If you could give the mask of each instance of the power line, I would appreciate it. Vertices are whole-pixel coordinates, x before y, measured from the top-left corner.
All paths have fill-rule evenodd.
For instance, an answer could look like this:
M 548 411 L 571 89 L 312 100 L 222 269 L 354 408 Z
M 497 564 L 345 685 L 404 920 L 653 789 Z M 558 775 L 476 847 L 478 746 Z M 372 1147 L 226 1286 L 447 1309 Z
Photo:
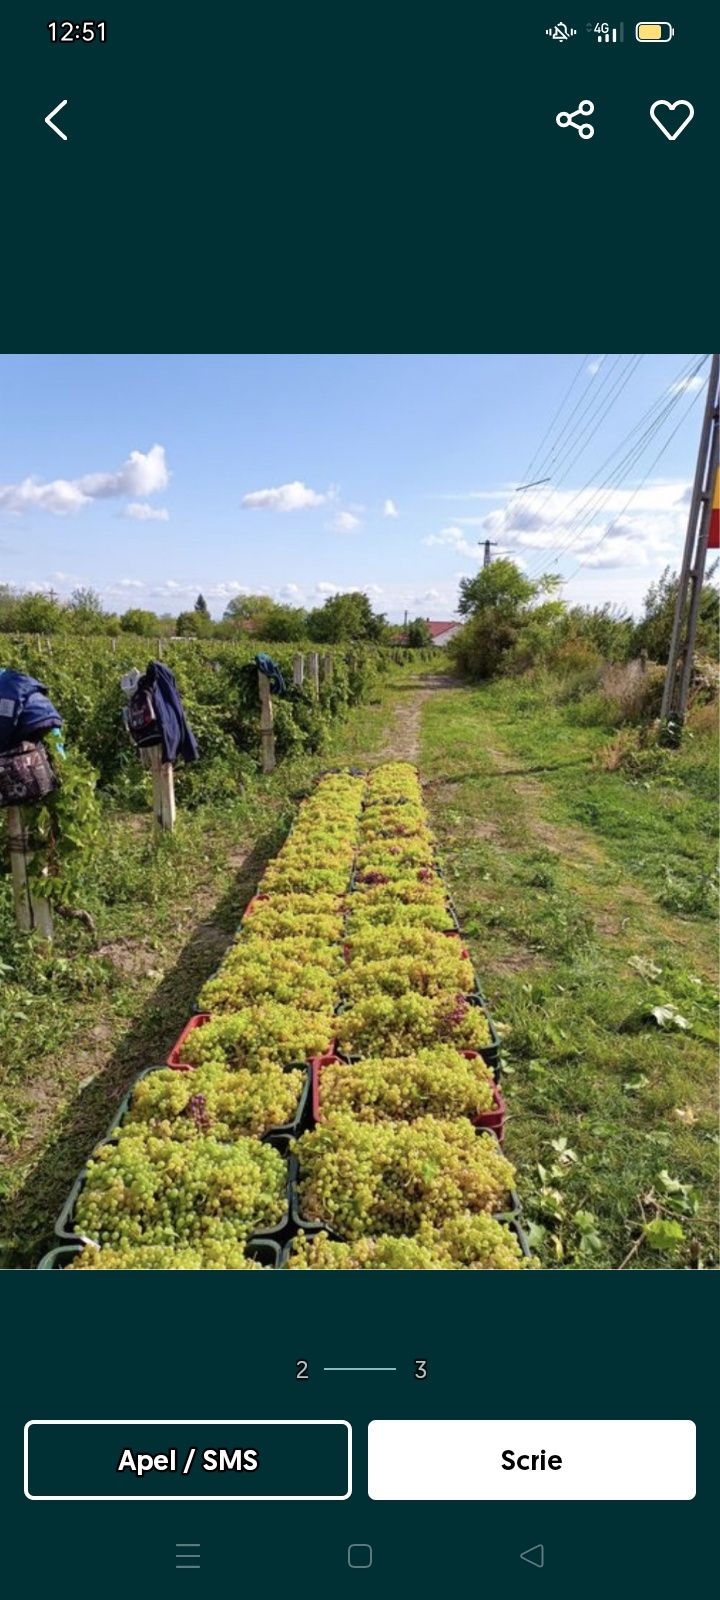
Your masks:
M 556 551 L 553 564 L 577 541 L 594 516 L 601 513 L 603 505 L 624 481 L 651 441 L 683 397 L 689 380 L 697 374 L 708 358 L 703 355 L 693 370 L 690 364 L 652 404 L 619 444 L 612 451 L 598 470 L 602 472 L 624 449 L 624 454 L 610 473 L 594 488 L 589 500 L 585 498 L 591 486 L 592 479 L 573 494 L 562 514 L 566 537 L 547 549 Z M 547 550 L 540 558 L 538 567 L 530 572 L 533 577 L 547 564 L 548 554 Z M 567 513 L 571 506 L 580 501 L 575 518 L 567 526 Z M 640 436 L 629 449 L 625 449 L 639 432 Z M 560 523 L 560 512 L 551 527 Z

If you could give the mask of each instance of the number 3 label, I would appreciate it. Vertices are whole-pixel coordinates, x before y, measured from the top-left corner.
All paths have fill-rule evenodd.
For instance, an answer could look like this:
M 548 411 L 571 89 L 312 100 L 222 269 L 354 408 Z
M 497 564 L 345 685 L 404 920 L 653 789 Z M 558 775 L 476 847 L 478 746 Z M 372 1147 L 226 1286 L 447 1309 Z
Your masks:
M 416 1358 L 414 1364 L 414 1378 L 419 1381 L 425 1380 L 428 1376 L 427 1365 L 427 1359 L 423 1358 Z

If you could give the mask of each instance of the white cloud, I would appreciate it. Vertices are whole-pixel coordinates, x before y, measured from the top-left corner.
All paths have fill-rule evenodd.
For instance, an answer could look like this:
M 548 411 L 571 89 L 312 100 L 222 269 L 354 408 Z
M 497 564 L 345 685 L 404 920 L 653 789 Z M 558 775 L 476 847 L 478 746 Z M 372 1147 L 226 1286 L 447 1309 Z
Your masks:
M 447 547 L 454 551 L 477 560 L 481 559 L 481 550 L 477 544 L 471 544 L 466 538 L 461 527 L 456 525 L 452 525 L 442 529 L 440 533 L 426 536 L 422 541 L 424 545 Z
M 16 484 L 0 485 L 0 508 L 16 514 L 35 509 L 61 516 L 76 512 L 93 503 L 96 499 L 120 497 L 127 495 L 150 495 L 167 486 L 169 477 L 164 448 L 156 443 L 147 453 L 132 451 L 123 466 L 115 472 L 87 474 L 72 480 L 60 478 L 45 482 L 31 476 Z
M 296 480 L 277 487 L 261 489 L 248 493 L 243 497 L 242 504 L 245 509 L 265 509 L 281 513 L 285 513 L 317 507 L 334 498 L 334 492 L 319 493 L 305 485 L 302 481 Z
M 165 522 L 169 521 L 169 513 L 166 507 L 153 507 L 146 502 L 131 502 L 124 508 L 123 516 L 138 521 L 158 521 Z
M 350 511 L 341 510 L 328 522 L 324 525 L 327 531 L 343 533 L 352 532 L 362 526 L 361 519 Z
M 396 505 L 392 498 L 386 498 L 383 505 L 382 517 L 393 519 L 398 518 L 400 514 Z
M 700 374 L 695 374 L 678 380 L 671 385 L 669 389 L 669 394 L 693 393 L 697 392 L 703 388 L 706 382 L 706 378 Z

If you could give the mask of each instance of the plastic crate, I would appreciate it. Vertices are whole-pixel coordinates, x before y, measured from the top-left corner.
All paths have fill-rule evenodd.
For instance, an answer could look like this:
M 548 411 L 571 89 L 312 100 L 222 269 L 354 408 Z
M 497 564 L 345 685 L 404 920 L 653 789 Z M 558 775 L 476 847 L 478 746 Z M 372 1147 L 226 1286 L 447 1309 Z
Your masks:
M 317 1125 L 322 1122 L 321 1097 L 321 1083 L 322 1069 L 327 1065 L 346 1062 L 354 1064 L 361 1063 L 364 1058 L 358 1057 L 347 1058 L 329 1051 L 327 1054 L 313 1058 L 310 1069 L 310 1101 L 309 1108 L 312 1119 L 311 1125 Z M 469 1118 L 478 1131 L 489 1130 L 496 1134 L 499 1143 L 503 1144 L 506 1112 L 506 1104 L 497 1084 L 491 1075 L 491 1084 L 493 1096 L 493 1108 Z M 474 1051 L 461 1051 L 462 1055 L 469 1060 L 482 1059 L 481 1053 Z
M 43 1256 L 38 1265 L 37 1270 L 56 1270 L 63 1269 L 69 1265 L 71 1259 L 80 1253 L 84 1245 L 78 1242 L 72 1245 L 68 1244 L 56 1246 Z
M 166 1066 L 175 1070 L 185 1071 L 194 1070 L 191 1064 L 183 1061 L 182 1056 L 183 1047 L 189 1035 L 198 1028 L 203 1026 L 213 1019 L 210 1013 L 198 1013 L 191 1017 L 184 1027 L 179 1036 L 165 1063 Z

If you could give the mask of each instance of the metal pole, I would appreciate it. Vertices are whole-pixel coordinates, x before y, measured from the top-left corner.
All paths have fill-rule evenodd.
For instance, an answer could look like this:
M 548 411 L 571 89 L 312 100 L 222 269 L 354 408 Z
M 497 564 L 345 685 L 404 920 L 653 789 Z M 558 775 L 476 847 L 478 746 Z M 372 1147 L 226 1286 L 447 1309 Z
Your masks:
M 666 721 L 670 715 L 675 697 L 675 684 L 680 653 L 680 641 L 686 608 L 688 583 L 694 550 L 698 516 L 700 508 L 705 467 L 718 385 L 718 373 L 720 369 L 720 355 L 714 354 L 712 358 L 707 395 L 691 499 L 682 564 L 678 584 L 678 590 L 660 714 L 661 721 Z
M 690 607 L 678 702 L 678 715 L 681 723 L 684 719 L 686 711 L 701 598 L 706 562 L 711 515 L 713 490 L 720 456 L 719 447 L 720 428 L 718 412 L 716 408 L 713 419 L 712 434 L 705 485 L 702 496 L 702 510 L 695 562 L 691 575 Z

